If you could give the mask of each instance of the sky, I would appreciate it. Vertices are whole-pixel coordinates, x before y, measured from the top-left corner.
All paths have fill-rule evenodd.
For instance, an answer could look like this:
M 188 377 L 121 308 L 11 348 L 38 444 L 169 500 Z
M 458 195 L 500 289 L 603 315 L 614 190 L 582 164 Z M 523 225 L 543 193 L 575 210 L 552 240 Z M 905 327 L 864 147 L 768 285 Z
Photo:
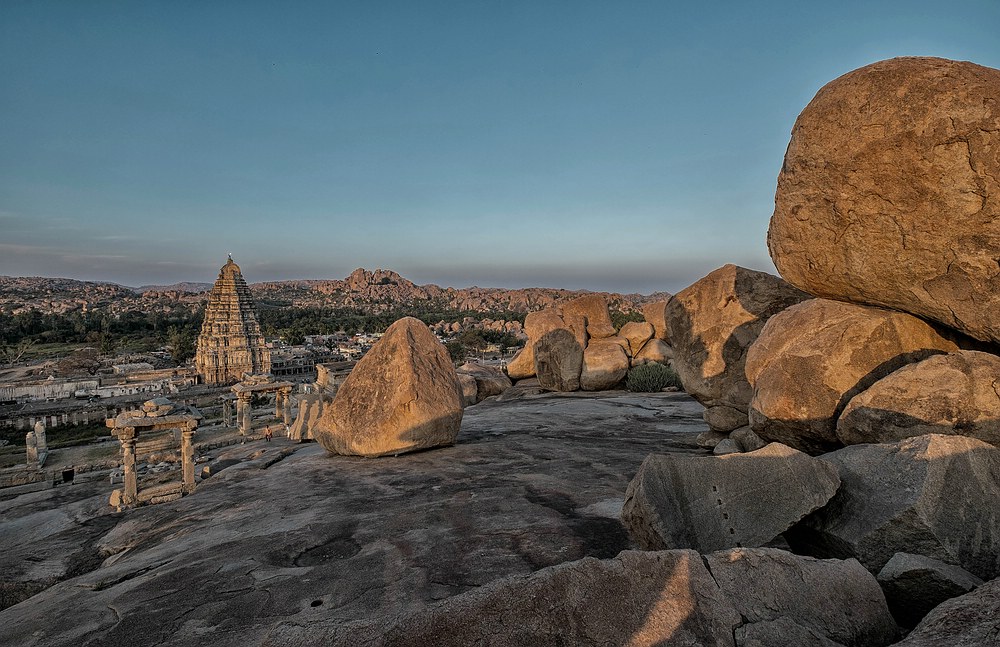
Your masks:
M 0 275 L 65 277 L 137 285 L 213 280 L 230 252 L 248 281 L 345 278 L 356 267 L 393 269 L 415 282 L 457 287 L 549 287 L 633 292 L 678 291 L 715 268 L 729 262 L 774 273 L 765 240 L 778 172 L 795 118 L 825 82 L 871 62 L 903 55 L 940 56 L 1000 68 L 1000 0 L 817 1 L 603 2 L 568 1 L 336 2 L 1 0 L 0 5 Z

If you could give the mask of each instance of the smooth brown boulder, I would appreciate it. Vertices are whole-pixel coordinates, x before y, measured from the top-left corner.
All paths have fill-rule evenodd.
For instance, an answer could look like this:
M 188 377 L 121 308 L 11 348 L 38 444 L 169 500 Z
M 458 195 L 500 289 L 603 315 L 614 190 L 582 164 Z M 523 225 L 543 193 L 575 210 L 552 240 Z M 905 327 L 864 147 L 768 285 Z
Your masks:
M 328 406 L 312 429 L 316 439 L 329 453 L 368 456 L 384 456 L 453 444 L 460 428 L 463 412 L 462 392 L 449 354 L 426 325 L 416 318 L 406 317 L 395 322 L 356 365 L 339 390 L 332 404 Z
M 507 375 L 513 381 L 532 378 L 535 375 L 533 342 L 529 340 L 526 344 L 507 364 Z
M 653 325 L 655 338 L 663 341 L 669 343 L 666 318 L 667 301 L 656 301 L 658 302 L 648 303 L 643 305 L 642 310 L 645 321 Z
M 900 647 L 996 647 L 1000 634 L 1000 578 L 980 586 L 971 593 L 944 602 L 929 613 L 911 633 L 902 641 L 896 644 Z
M 590 338 L 603 338 L 613 336 L 616 332 L 611 320 L 606 299 L 603 295 L 589 294 L 572 300 L 562 305 L 561 312 L 564 319 L 568 321 L 572 317 L 582 315 L 586 320 L 586 330 Z
M 744 372 L 747 349 L 756 338 L 768 319 L 790 306 L 810 297 L 777 277 L 729 264 L 714 271 L 677 294 L 669 301 L 666 310 L 668 335 L 673 352 L 673 365 L 680 377 L 686 391 L 705 406 L 726 405 L 746 412 L 753 394 Z
M 565 329 L 556 329 L 545 334 L 534 344 L 535 373 L 542 388 L 551 391 L 561 391 L 565 392 L 579 390 L 584 351 L 572 333 Z
M 784 534 L 794 551 L 819 557 L 856 558 L 871 572 L 878 573 L 896 552 L 904 552 L 921 555 L 956 565 L 984 580 L 1000 575 L 1000 460 L 1000 449 L 976 439 L 961 436 L 927 435 L 888 444 L 853 445 L 822 456 L 821 460 L 837 467 L 841 481 L 840 489 L 830 502 Z
M 984 584 L 982 580 L 961 568 L 925 556 L 906 553 L 896 553 L 878 573 L 877 578 L 893 616 L 902 627 L 913 628 L 934 608 L 945 601 L 965 594 Z
M 981 340 L 1000 341 L 1000 274 L 997 263 L 1000 229 L 1000 70 L 945 59 L 908 57 L 882 61 L 851 72 L 825 85 L 797 118 L 779 177 L 768 237 L 770 253 L 780 274 L 789 282 L 815 295 L 893 308 L 934 320 Z
M 705 555 L 704 559 L 709 570 L 745 623 L 768 622 L 788 618 L 828 639 L 845 646 L 870 647 L 890 644 L 897 636 L 897 629 L 876 579 L 855 560 L 819 560 L 772 548 L 739 548 Z M 777 644 L 788 645 L 796 644 L 786 638 Z
M 781 442 L 809 453 L 817 454 L 843 446 L 836 434 L 836 421 L 849 400 L 894 370 L 932 355 L 958 350 L 955 344 L 942 337 L 926 322 L 904 313 L 822 299 L 813 299 L 793 306 L 770 319 L 749 351 L 746 362 L 746 376 L 754 390 L 749 415 L 751 428 L 764 440 Z
M 848 403 L 837 423 L 836 436 L 845 444 L 893 442 L 904 438 L 934 433 L 970 436 L 1000 447 L 1000 357 L 979 351 L 958 351 L 945 355 L 937 355 L 895 371 L 856 396 Z
M 583 362 L 579 382 L 581 390 L 588 391 L 596 391 L 612 389 L 624 379 L 629 367 L 629 359 L 625 351 L 618 343 L 601 340 L 595 340 L 583 351 Z
M 840 482 L 835 467 L 783 445 L 774 443 L 756 452 L 707 457 L 690 457 L 654 454 L 647 457 L 628 487 L 622 511 L 622 521 L 635 541 L 646 550 L 690 548 L 703 552 L 741 546 L 762 546 L 832 498 Z
M 630 357 L 637 355 L 646 343 L 653 338 L 655 332 L 653 325 L 647 322 L 627 322 L 621 328 L 618 333 L 619 336 L 624 338 L 628 341 Z

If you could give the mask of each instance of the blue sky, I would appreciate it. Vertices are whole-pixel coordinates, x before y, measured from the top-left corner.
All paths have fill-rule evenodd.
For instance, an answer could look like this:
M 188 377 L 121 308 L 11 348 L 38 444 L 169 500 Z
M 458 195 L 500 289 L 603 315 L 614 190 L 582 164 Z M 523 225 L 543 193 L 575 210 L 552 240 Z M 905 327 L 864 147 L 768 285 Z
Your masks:
M 64 2 L 0 1 L 0 274 L 56 276 L 139 284 L 213 280 L 230 251 L 249 281 L 343 277 L 356 267 L 395 269 L 416 282 L 451 286 L 556 287 L 645 292 L 678 290 L 727 261 L 773 272 L 764 242 L 777 176 L 795 117 L 823 84 L 859 66 L 898 55 L 932 55 L 1000 67 L 1000 1 L 798 2 L 238 2 L 234 1 Z

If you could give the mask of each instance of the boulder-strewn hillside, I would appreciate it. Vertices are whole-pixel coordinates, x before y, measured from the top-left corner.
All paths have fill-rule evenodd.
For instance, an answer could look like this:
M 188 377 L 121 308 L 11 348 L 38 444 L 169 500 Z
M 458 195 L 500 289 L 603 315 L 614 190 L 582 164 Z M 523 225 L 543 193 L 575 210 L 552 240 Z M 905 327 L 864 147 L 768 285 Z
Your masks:
M 372 271 L 359 268 L 342 280 L 294 280 L 255 283 L 250 286 L 257 301 L 277 303 L 298 307 L 349 307 L 379 311 L 422 302 L 430 302 L 457 310 L 525 313 L 562 303 L 588 292 L 546 288 L 506 289 L 502 288 L 444 288 L 431 284 L 420 286 L 393 271 L 380 269 Z M 35 277 L 0 277 L 0 312 L 10 314 L 37 308 L 42 314 L 100 310 L 114 313 L 137 309 L 145 311 L 167 309 L 182 305 L 195 306 L 205 301 L 210 284 L 191 283 L 133 288 L 107 283 Z M 610 309 L 634 313 L 642 304 L 667 298 L 667 292 L 650 295 L 606 293 Z

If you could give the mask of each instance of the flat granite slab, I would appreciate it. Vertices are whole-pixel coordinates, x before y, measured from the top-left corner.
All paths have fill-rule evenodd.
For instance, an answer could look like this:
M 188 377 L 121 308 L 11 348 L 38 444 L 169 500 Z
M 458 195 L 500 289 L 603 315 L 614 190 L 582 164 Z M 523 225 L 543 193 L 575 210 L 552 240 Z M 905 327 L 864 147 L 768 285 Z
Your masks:
M 588 556 L 606 558 L 632 546 L 618 518 L 627 485 L 648 453 L 703 453 L 694 440 L 707 427 L 701 418 L 703 407 L 683 393 L 641 394 L 608 392 L 588 394 L 547 394 L 503 402 L 487 401 L 466 410 L 457 446 L 392 457 L 370 459 L 327 455 L 318 445 L 259 441 L 218 450 L 211 455 L 218 470 L 181 500 L 114 514 L 106 503 L 112 487 L 99 481 L 28 494 L 0 503 L 0 590 L 17 600 L 40 588 L 38 593 L 0 612 L 0 623 L 10 644 L 84 647 L 97 644 L 232 646 L 268 644 L 281 625 L 319 626 L 383 618 L 414 611 L 493 580 Z

